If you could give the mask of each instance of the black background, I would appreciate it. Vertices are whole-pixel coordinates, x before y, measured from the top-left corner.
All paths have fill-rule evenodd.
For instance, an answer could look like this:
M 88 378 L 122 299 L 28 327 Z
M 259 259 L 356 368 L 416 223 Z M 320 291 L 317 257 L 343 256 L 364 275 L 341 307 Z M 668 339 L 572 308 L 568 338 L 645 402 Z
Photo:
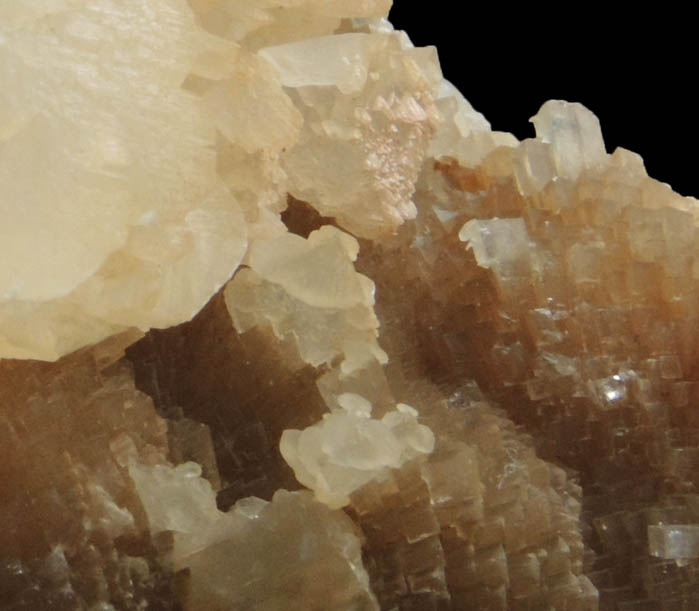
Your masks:
M 671 13 L 669 9 L 644 10 L 630 4 L 610 3 L 599 10 L 581 3 L 558 3 L 558 9 L 527 3 L 515 9 L 505 4 L 493 3 L 484 8 L 469 2 L 427 2 L 412 0 L 395 0 L 389 18 L 397 29 L 405 29 L 416 46 L 437 45 L 444 76 L 455 84 L 475 108 L 484 114 L 495 130 L 513 132 L 520 140 L 534 135 L 533 127 L 528 121 L 548 98 L 582 103 L 599 116 L 608 153 L 620 146 L 643 155 L 648 175 L 672 185 L 680 194 L 699 196 L 699 181 L 695 170 L 699 138 L 699 121 L 697 100 L 699 32 L 692 30 L 696 22 L 689 14 Z

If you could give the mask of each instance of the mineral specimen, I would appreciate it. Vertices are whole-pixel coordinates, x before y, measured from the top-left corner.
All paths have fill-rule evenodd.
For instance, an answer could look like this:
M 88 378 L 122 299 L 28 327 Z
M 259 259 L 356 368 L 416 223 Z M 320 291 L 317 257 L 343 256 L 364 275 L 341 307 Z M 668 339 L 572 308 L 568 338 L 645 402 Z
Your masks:
M 597 117 L 580 104 L 549 100 L 532 119 L 537 137 L 522 140 L 493 130 L 442 75 L 434 48 L 417 48 L 387 21 L 389 0 L 51 0 L 0 4 L 0 440 L 0 609 L 166 609 L 607 610 L 694 609 L 699 607 L 699 299 L 698 203 L 647 176 L 640 156 L 620 148 L 608 154 Z

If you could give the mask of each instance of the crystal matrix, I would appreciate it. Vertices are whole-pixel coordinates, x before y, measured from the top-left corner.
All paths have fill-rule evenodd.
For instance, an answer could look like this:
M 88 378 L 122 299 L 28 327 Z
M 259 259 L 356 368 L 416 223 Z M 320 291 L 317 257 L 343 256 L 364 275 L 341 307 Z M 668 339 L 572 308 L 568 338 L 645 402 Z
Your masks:
M 0 609 L 543 609 L 580 610 L 695 609 L 699 604 L 699 391 L 697 203 L 647 176 L 640 157 L 621 148 L 608 155 L 596 116 L 579 104 L 551 100 L 532 118 L 537 136 L 523 141 L 495 131 L 442 76 L 434 48 L 416 48 L 384 19 L 391 4 L 383 0 L 58 1 L 0 3 L 0 186 L 0 454 Z

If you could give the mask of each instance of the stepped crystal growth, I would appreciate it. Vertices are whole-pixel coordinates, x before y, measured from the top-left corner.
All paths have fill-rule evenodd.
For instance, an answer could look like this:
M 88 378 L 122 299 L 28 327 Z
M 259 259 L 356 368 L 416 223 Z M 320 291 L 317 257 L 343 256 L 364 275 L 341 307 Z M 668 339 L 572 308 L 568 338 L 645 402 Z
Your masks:
M 550 100 L 533 119 L 537 137 L 522 141 L 495 131 L 442 76 L 434 48 L 416 48 L 386 20 L 389 0 L 54 0 L 0 3 L 0 467 L 0 609 L 214 609 L 587 610 L 692 609 L 699 607 L 699 204 L 647 176 L 640 157 L 621 148 L 608 155 L 597 118 L 581 105 Z

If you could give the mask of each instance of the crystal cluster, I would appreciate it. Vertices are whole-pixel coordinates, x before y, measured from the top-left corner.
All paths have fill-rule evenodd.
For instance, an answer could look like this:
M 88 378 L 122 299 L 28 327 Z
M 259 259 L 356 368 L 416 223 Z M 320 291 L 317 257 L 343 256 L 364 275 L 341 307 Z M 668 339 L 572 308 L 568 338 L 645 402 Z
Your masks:
M 389 0 L 57 0 L 0 4 L 0 214 L 0 517 L 0 609 L 496 610 L 687 610 L 699 607 L 699 308 L 699 205 L 646 175 L 641 157 L 622 149 L 607 153 L 598 119 L 580 104 L 551 100 L 532 118 L 537 136 L 523 141 L 495 131 L 443 77 L 434 48 L 417 48 L 387 21 Z

